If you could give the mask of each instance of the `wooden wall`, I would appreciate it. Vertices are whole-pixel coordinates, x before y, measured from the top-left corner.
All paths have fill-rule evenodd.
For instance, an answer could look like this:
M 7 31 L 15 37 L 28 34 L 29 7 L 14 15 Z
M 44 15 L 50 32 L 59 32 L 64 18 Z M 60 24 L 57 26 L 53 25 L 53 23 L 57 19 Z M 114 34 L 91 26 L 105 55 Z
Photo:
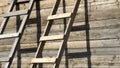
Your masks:
M 85 1 L 83 0 L 81 0 L 81 4 L 79 8 L 79 10 L 77 14 L 76 19 L 72 28 L 68 43 L 68 52 L 66 61 L 64 56 L 61 63 L 60 68 L 70 68 L 89 68 L 87 67 L 96 68 L 119 68 L 120 66 L 120 19 L 120 0 L 86 0 L 88 4 L 88 5 L 86 8 L 85 5 Z M 21 41 L 22 59 L 22 68 L 29 68 L 31 64 L 30 63 L 31 60 L 29 60 L 33 57 L 37 47 L 37 43 L 40 36 L 40 34 L 42 34 L 44 30 L 47 20 L 46 20 L 50 13 L 53 5 L 55 2 L 55 0 L 50 1 L 48 0 L 42 0 L 44 1 L 40 1 L 40 10 L 35 8 L 36 4 L 35 5 L 31 14 L 30 19 L 27 23 L 28 23 L 24 32 L 24 34 Z M 45 51 L 43 52 L 44 56 L 55 56 L 58 48 L 59 48 L 58 44 L 60 43 L 59 41 L 57 42 L 48 42 L 45 48 Z M 8 51 L 10 50 L 12 42 L 15 39 L 7 39 L 5 40 L 0 40 L 0 57 L 6 56 L 9 52 Z M 56 20 L 51 30 L 51 33 L 49 34 L 58 34 L 63 33 L 65 25 L 63 22 L 65 21 L 63 20 Z M 15 17 L 12 17 L 10 20 L 8 25 L 7 26 L 5 33 L 12 33 L 16 31 L 16 23 Z M 4 14 L 7 10 L 8 8 L 8 0 L 0 0 L 0 15 Z M 72 10 L 73 6 L 75 0 L 65 0 L 66 10 L 68 12 L 70 12 Z M 62 2 L 61 4 L 58 13 L 62 13 L 63 11 Z M 25 9 L 26 8 L 28 4 L 23 4 L 22 6 L 21 4 L 21 9 Z M 14 68 L 16 68 L 16 57 L 12 66 Z M 0 17 L 0 21 L 1 23 L 3 19 L 4 18 Z M 85 8 L 87 9 L 88 7 L 88 11 L 89 12 L 85 11 Z M 45 68 L 50 68 L 48 67 L 52 65 L 47 65 L 49 66 Z M 22 18 L 24 16 L 21 16 L 21 20 Z M 88 22 L 86 26 L 86 21 Z

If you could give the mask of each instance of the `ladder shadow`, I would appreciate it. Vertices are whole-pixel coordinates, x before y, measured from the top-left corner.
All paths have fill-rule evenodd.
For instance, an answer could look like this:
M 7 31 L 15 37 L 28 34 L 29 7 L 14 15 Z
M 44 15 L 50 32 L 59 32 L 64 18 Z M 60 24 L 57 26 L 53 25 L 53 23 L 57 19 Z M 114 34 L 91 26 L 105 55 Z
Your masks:
M 42 34 L 41 29 L 41 15 L 40 11 L 41 7 L 40 9 L 40 4 L 39 0 L 36 0 L 36 16 L 38 17 L 36 17 L 38 21 L 37 24 L 37 46 L 39 46 L 39 42 L 40 44 L 39 40 L 41 36 L 41 32 Z M 39 64 L 38 67 L 39 68 L 43 67 L 43 64 Z M 42 57 L 42 54 L 39 56 Z
M 85 58 L 86 57 L 87 58 L 87 62 L 88 68 L 92 68 L 91 65 L 91 55 L 90 42 L 90 37 L 89 33 L 90 35 L 89 28 L 90 30 L 89 22 L 88 9 L 88 0 L 84 0 L 85 16 L 85 25 L 83 25 L 72 27 L 71 31 L 80 31 L 85 30 L 86 32 L 86 46 L 87 52 L 80 52 L 72 53 L 68 53 L 68 49 L 66 48 L 65 52 L 65 56 L 68 56 L 64 59 L 66 59 L 66 68 L 70 68 L 69 67 L 68 59 L 75 58 Z
M 88 67 L 89 68 L 91 68 L 91 55 L 90 42 L 89 29 L 90 29 L 89 24 L 88 9 L 88 2 L 87 1 L 89 0 L 85 0 L 84 2 L 85 12 L 85 25 L 76 26 L 71 29 L 71 31 L 80 31 L 85 30 L 86 32 L 86 44 L 87 48 L 86 46 L 87 52 L 83 52 L 69 53 L 68 52 L 67 44 L 66 43 L 65 56 L 65 61 L 66 63 L 65 64 L 66 68 L 69 68 L 70 64 L 69 66 L 69 59 L 74 58 L 82 58 L 86 57 L 87 59 L 88 65 L 87 63 Z M 40 3 L 36 1 L 36 18 L 31 20 L 37 20 L 37 45 L 39 45 L 39 39 L 41 35 L 40 36 L 41 32 L 41 20 L 40 7 Z M 29 52 L 36 52 L 36 48 L 31 48 L 33 49 L 27 49 L 27 51 L 24 51 L 24 53 Z M 63 0 L 63 11 L 65 14 L 66 10 L 66 5 L 65 0 Z M 66 24 L 66 21 L 68 20 L 65 19 L 63 20 L 64 24 L 64 31 L 66 27 L 67 22 Z M 29 24 L 33 24 L 31 23 L 29 22 Z M 40 64 L 39 66 L 41 66 Z
M 66 44 L 65 47 L 66 45 L 65 50 L 65 67 L 68 68 L 69 68 L 69 63 L 67 54 L 68 54 L 67 42 Z M 63 9 L 63 13 L 66 13 L 66 1 L 64 0 L 62 0 Z M 67 19 L 65 17 L 63 20 L 64 28 L 64 33 L 67 26 Z
M 36 30 L 37 28 L 36 33 L 37 33 L 36 36 L 36 41 L 34 42 L 37 42 L 37 46 L 39 46 L 39 40 L 41 36 L 42 31 L 40 30 L 42 30 L 41 25 L 41 16 L 40 9 L 41 11 L 40 7 L 40 3 L 39 0 L 35 0 L 36 4 L 35 3 L 36 9 L 36 18 L 29 19 L 27 22 L 28 27 L 30 24 L 36 24 Z M 36 48 L 25 48 L 27 49 L 22 49 L 23 53 L 27 53 L 36 52 Z M 28 51 L 31 50 L 30 52 Z M 27 51 L 29 52 L 26 52 Z
M 88 26 L 88 29 L 86 29 L 86 41 L 87 49 L 87 53 L 90 55 L 87 56 L 88 62 L 88 68 L 91 68 L 91 55 L 90 42 L 90 33 L 89 28 L 90 30 L 89 21 L 88 8 L 88 0 L 84 0 L 85 2 L 84 1 L 85 13 L 85 23 L 87 28 Z
M 36 11 L 36 18 L 29 19 L 27 22 L 28 27 L 30 24 L 36 24 L 36 28 L 37 29 L 36 32 L 37 30 L 36 34 L 37 32 L 36 37 L 37 46 L 39 46 L 39 40 L 41 36 L 41 16 L 40 9 L 41 11 L 40 6 L 40 1 L 39 0 L 35 0 L 36 5 L 35 3 Z M 23 54 L 28 53 L 35 53 L 37 49 L 38 48 L 24 48 L 26 49 L 21 49 L 21 53 Z M 39 66 L 41 66 L 40 64 Z M 33 55 L 33 57 L 34 57 L 34 56 Z
M 37 47 L 39 44 L 39 39 L 41 36 L 41 17 L 40 8 L 40 4 L 39 0 L 36 0 L 36 14 L 37 18 L 36 16 L 37 22 Z
M 17 68 L 21 68 L 21 48 L 20 50 L 21 47 L 19 42 L 18 46 L 17 55 Z M 16 31 L 17 33 L 19 29 L 21 24 L 20 16 L 16 16 Z M 18 4 L 16 4 L 16 10 L 20 10 L 20 5 Z
M 36 16 L 37 17 L 29 19 L 27 22 L 28 28 L 30 24 L 36 24 L 36 30 L 37 28 L 36 33 L 37 33 L 36 36 L 37 40 L 36 38 L 37 46 L 39 45 L 39 39 L 41 36 L 41 16 L 40 9 L 41 11 L 40 4 L 40 0 L 35 0 L 36 5 L 35 3 L 36 10 L 36 14 L 35 12 Z M 43 0 L 41 0 L 41 1 L 42 1 Z M 33 47 L 33 49 L 34 49 L 34 48 Z

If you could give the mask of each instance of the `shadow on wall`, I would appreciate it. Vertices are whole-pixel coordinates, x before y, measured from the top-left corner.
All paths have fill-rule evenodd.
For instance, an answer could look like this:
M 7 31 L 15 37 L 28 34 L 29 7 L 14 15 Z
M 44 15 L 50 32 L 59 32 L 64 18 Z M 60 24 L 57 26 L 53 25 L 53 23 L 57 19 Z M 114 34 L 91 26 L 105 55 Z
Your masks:
M 70 67 L 69 62 L 68 60 L 72 58 L 87 58 L 88 68 L 92 68 L 91 65 L 91 57 L 90 42 L 89 29 L 90 29 L 89 24 L 88 9 L 88 0 L 84 0 L 85 15 L 85 25 L 77 26 L 73 27 L 72 30 L 73 31 L 80 31 L 85 30 L 86 32 L 86 47 L 87 51 L 85 52 L 70 53 L 68 53 L 67 45 L 66 47 L 65 52 L 66 58 L 65 56 L 66 60 L 66 64 L 65 62 L 66 68 L 70 68 L 69 65 Z M 37 41 L 38 43 L 36 44 L 39 44 L 39 40 L 41 32 L 41 26 L 40 28 L 41 24 L 41 20 L 40 7 L 37 6 L 40 6 L 40 3 L 36 1 L 36 8 L 37 12 L 36 10 L 36 16 L 35 21 L 37 17 Z M 36 47 L 35 49 L 33 48 L 31 49 L 26 49 L 25 51 L 23 50 L 24 53 L 29 52 L 36 52 Z M 66 5 L 65 0 L 62 0 L 63 6 L 63 13 L 67 12 L 66 11 Z M 63 20 L 64 24 L 64 30 L 65 30 L 67 23 L 66 24 L 67 20 L 65 19 Z M 33 24 L 31 23 L 30 23 L 28 24 Z M 40 65 L 38 66 L 43 66 L 41 65 Z M 34 22 L 34 19 L 33 20 Z
M 36 21 L 35 23 L 36 25 L 37 23 L 37 28 L 36 26 L 37 30 L 37 35 L 36 33 L 37 40 L 36 38 L 37 42 L 37 47 L 39 44 L 39 39 L 41 35 L 41 26 L 40 28 L 41 24 L 41 19 L 40 8 L 40 4 L 39 0 L 34 1 L 36 2 L 35 7 L 36 5 L 36 18 L 32 19 L 31 18 L 28 22 L 27 20 L 27 24 L 29 27 L 29 24 L 35 24 L 33 23 L 31 22 Z M 30 48 L 28 49 L 19 49 L 17 56 L 18 58 L 17 64 L 17 68 L 21 68 L 21 53 L 25 53 L 36 52 L 36 48 Z M 16 24 L 17 26 L 16 30 L 17 29 L 18 30 L 20 25 L 21 24 Z M 17 20 L 19 23 L 20 19 L 19 16 L 17 16 Z M 17 8 L 17 10 L 18 10 L 18 9 Z
M 91 67 L 91 50 L 90 50 L 90 36 L 89 36 L 89 29 L 91 28 L 89 27 L 89 17 L 88 17 L 88 0 L 84 0 L 84 8 L 85 8 L 85 25 L 81 25 L 81 26 L 75 26 L 75 27 L 73 27 L 71 31 L 82 31 L 82 30 L 85 30 L 86 31 L 86 49 L 87 49 L 87 52 L 68 53 L 68 49 L 66 48 L 66 50 L 65 50 L 65 55 L 66 55 L 66 68 L 69 68 L 68 59 L 71 59 L 71 58 L 85 58 L 86 57 L 87 58 L 87 62 L 88 64 L 87 65 L 88 65 L 88 68 L 93 68 Z M 65 8 L 65 5 L 64 5 L 64 8 Z M 65 4 L 65 3 L 64 3 Z

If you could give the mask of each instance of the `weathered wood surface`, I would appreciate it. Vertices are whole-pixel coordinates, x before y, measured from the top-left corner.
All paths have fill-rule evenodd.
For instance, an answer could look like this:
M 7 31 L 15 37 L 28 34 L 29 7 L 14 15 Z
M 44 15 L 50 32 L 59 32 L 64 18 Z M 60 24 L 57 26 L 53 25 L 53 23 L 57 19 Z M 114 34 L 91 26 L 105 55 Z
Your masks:
M 28 10 L 21 10 L 19 11 L 15 11 L 7 13 L 6 13 L 2 16 L 6 18 L 7 17 L 9 17 L 21 15 L 26 15 L 28 12 Z
M 4 34 L 0 35 L 0 39 L 5 39 L 8 38 L 6 39 L 10 38 L 14 38 L 19 37 L 19 33 L 13 33 L 11 34 Z
M 119 39 L 120 37 L 120 28 L 119 23 L 120 25 L 120 20 L 118 19 L 112 19 L 108 20 L 94 21 L 90 21 L 89 24 L 90 24 L 89 37 L 90 40 L 99 40 L 114 39 Z M 86 30 L 87 30 L 89 29 L 85 27 L 84 22 L 77 22 L 79 23 L 75 23 L 73 28 L 72 29 L 69 40 L 72 41 L 85 41 L 87 36 L 86 34 Z M 26 29 L 22 38 L 22 42 L 20 43 L 28 43 L 28 42 L 30 43 L 35 42 L 37 41 L 37 27 L 33 26 L 35 27 L 32 26 L 28 26 Z M 59 34 L 57 33 L 61 34 L 60 33 L 62 34 L 63 29 L 64 31 L 64 25 L 62 24 L 57 24 L 59 25 L 54 25 L 51 31 L 53 34 Z M 3 40 L 0 40 L 1 43 L 0 44 L 8 44 L 12 42 L 11 41 L 10 39 L 7 43 L 4 43 L 7 41 Z M 10 33 L 12 30 L 14 31 L 12 32 L 16 31 L 14 30 L 9 29 L 8 32 Z M 44 26 L 42 26 L 42 33 L 44 29 Z M 39 34 L 40 32 L 40 31 L 38 32 Z
M 60 19 L 68 18 L 72 16 L 72 13 L 63 13 L 59 14 L 50 16 L 48 16 L 47 20 L 51 20 Z
M 84 68 L 82 67 L 87 68 L 89 67 L 87 66 L 91 66 L 87 64 L 90 63 L 93 65 L 90 67 L 95 68 L 110 68 L 108 67 L 113 68 L 119 68 L 119 66 L 120 62 L 116 60 L 120 60 L 120 56 L 118 55 L 113 56 L 107 55 L 98 56 L 94 55 L 95 56 L 91 56 L 89 59 L 89 57 L 77 58 L 72 57 L 74 58 L 68 58 L 69 68 Z M 23 58 L 22 59 L 22 64 L 23 62 L 22 68 L 30 68 L 31 62 L 31 60 L 28 60 L 33 58 L 29 57 L 25 57 Z M 67 68 L 65 67 L 66 65 L 65 58 L 63 57 L 60 67 L 61 68 Z M 15 57 L 14 62 L 12 65 L 12 67 L 16 68 L 16 59 Z M 47 68 L 49 68 L 53 65 L 46 65 L 45 63 L 44 67 Z M 89 61 L 90 60 L 92 61 Z M 27 64 L 29 65 L 26 65 Z
M 120 0 L 88 0 L 88 8 L 89 14 L 88 12 L 89 23 L 89 27 L 86 27 L 85 22 L 84 7 L 83 0 L 82 1 L 78 11 L 77 16 L 70 35 L 68 45 L 69 51 L 68 49 L 69 55 L 68 54 L 69 61 L 69 67 L 71 68 L 75 68 L 79 67 L 83 68 L 88 68 L 88 67 L 90 64 L 91 63 L 92 68 L 110 68 L 108 67 L 115 68 L 119 68 L 120 66 L 120 61 L 119 63 L 120 57 Z M 50 1 L 46 0 L 40 2 L 40 11 L 38 9 L 36 10 L 35 5 L 30 18 L 30 20 L 29 20 L 23 35 L 21 43 L 22 55 L 22 68 L 30 68 L 31 57 L 34 55 L 37 47 L 37 40 L 39 41 L 38 37 L 40 37 L 40 33 L 43 32 L 44 29 L 46 24 L 47 18 L 49 15 L 51 11 L 53 4 L 56 1 L 54 0 Z M 45 47 L 44 56 L 49 55 L 51 58 L 51 56 L 55 56 L 60 43 L 59 42 L 59 41 L 55 43 L 49 41 Z M 9 39 L 5 39 L 7 40 L 0 40 L 0 57 L 5 56 L 9 53 L 8 50 L 10 50 L 13 40 Z M 62 34 L 63 32 L 65 24 L 61 22 L 63 22 L 63 20 L 56 20 L 51 31 L 51 34 L 49 35 Z M 12 33 L 16 32 L 15 27 L 16 29 L 16 23 L 15 17 L 12 17 L 10 20 L 6 30 L 5 33 Z M 7 0 L 0 0 L 0 8 L 0 15 L 4 14 L 7 10 L 8 5 Z M 72 10 L 73 4 L 75 0 L 66 0 L 67 12 L 69 12 Z M 61 68 L 65 68 L 64 56 L 60 67 Z M 20 5 L 21 9 L 25 9 L 27 6 L 27 4 Z M 12 67 L 16 68 L 16 57 L 12 66 Z M 40 12 L 40 18 L 37 19 L 36 12 L 37 10 L 37 13 Z M 60 7 L 58 13 L 61 13 L 63 7 Z M 0 19 L 0 23 L 1 23 L 3 19 L 1 16 Z M 50 68 L 51 65 L 48 65 L 48 68 Z M 42 25 L 42 27 L 36 27 L 39 26 Z M 5 2 L 3 3 L 1 3 L 1 2 Z M 39 22 L 40 20 L 41 22 L 41 23 Z M 88 50 L 86 49 L 87 47 L 88 49 Z M 87 36 L 86 34 L 87 32 Z M 87 38 L 87 42 L 86 40 Z M 90 55 L 91 53 L 91 57 Z
M 33 58 L 31 62 L 32 63 L 50 63 L 48 64 L 55 63 L 56 62 L 56 58 L 50 58 L 46 57 L 48 58 Z

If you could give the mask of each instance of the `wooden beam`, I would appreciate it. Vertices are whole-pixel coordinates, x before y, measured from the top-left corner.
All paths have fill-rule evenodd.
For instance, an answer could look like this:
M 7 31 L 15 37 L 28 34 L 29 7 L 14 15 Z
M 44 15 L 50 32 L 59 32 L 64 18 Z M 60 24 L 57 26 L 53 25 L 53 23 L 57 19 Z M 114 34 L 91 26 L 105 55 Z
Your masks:
M 20 15 L 24 15 L 28 13 L 28 10 L 20 10 L 18 11 L 17 11 L 6 13 L 0 16 L 6 17 L 4 18 L 9 17 Z
M 34 58 L 33 60 L 32 58 L 32 63 L 55 63 L 56 62 L 56 58 Z
M 68 18 L 71 17 L 72 13 L 62 13 L 64 14 L 59 14 L 48 16 L 47 20 L 60 19 L 64 18 Z
M 2 58 L 0 58 L 0 62 L 8 62 L 10 58 L 6 57 Z
M 64 38 L 64 35 L 53 35 L 51 36 L 42 36 L 40 39 L 40 41 L 45 41 L 56 40 L 60 40 Z
M 11 38 L 15 38 L 19 36 L 19 33 L 13 33 L 11 34 L 6 34 L 0 35 L 0 39 L 4 39 Z

